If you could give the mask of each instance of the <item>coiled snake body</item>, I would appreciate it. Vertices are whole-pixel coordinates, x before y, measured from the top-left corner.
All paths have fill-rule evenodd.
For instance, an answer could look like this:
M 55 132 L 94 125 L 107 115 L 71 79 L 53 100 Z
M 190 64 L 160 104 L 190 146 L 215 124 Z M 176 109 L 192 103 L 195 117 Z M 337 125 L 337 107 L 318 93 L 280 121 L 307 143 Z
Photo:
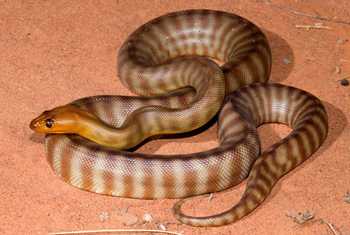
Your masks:
M 327 134 L 327 115 L 320 101 L 309 93 L 295 88 L 274 84 L 249 84 L 267 81 L 270 74 L 271 55 L 267 39 L 257 26 L 238 16 L 224 12 L 205 10 L 189 10 L 169 14 L 151 21 L 136 30 L 121 47 L 118 58 L 119 78 L 134 92 L 142 96 L 136 97 L 108 96 L 87 97 L 44 113 L 32 121 L 31 128 L 39 132 L 50 133 L 46 137 L 47 158 L 54 171 L 65 181 L 79 188 L 98 193 L 131 198 L 180 198 L 223 190 L 237 184 L 249 175 L 246 190 L 239 203 L 223 213 L 206 217 L 193 217 L 183 214 L 180 209 L 183 201 L 179 201 L 173 208 L 177 219 L 184 223 L 195 226 L 218 226 L 234 222 L 254 210 L 268 195 L 278 179 L 309 157 L 323 142 Z M 190 131 L 202 126 L 217 114 L 221 107 L 218 119 L 218 130 L 219 146 L 207 151 L 183 155 L 150 155 L 121 150 L 132 147 L 152 136 Z M 256 127 L 267 122 L 277 122 L 289 125 L 293 130 L 289 135 L 260 155 L 260 147 Z M 204 57 L 211 57 L 224 62 L 221 67 Z

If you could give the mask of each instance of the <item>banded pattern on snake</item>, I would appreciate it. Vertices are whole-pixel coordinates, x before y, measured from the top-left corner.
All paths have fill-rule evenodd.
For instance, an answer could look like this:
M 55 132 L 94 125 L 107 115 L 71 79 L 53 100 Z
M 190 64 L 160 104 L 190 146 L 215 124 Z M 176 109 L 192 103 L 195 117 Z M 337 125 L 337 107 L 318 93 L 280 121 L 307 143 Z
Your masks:
M 179 201 L 174 208 L 176 218 L 184 223 L 195 226 L 217 226 L 234 222 L 249 213 L 265 199 L 278 179 L 306 159 L 321 145 L 327 134 L 327 117 L 323 106 L 317 98 L 296 88 L 261 84 L 242 87 L 255 82 L 266 82 L 270 74 L 271 55 L 267 39 L 257 26 L 238 16 L 224 12 L 205 10 L 189 10 L 169 14 L 148 22 L 135 31 L 121 47 L 118 58 L 119 78 L 134 92 L 142 96 L 136 97 L 108 96 L 87 97 L 45 112 L 31 122 L 31 128 L 38 132 L 48 133 L 46 140 L 47 158 L 54 171 L 65 181 L 81 189 L 108 195 L 137 198 L 180 198 L 223 190 L 240 182 L 249 175 L 247 189 L 240 202 L 228 211 L 217 215 L 200 218 L 185 215 L 179 210 L 183 201 Z M 219 146 L 211 150 L 191 154 L 163 156 L 130 152 L 122 150 L 132 147 L 152 136 L 190 131 L 202 126 L 217 114 L 221 107 L 218 119 Z M 282 122 L 294 129 L 290 134 L 259 157 L 260 147 L 256 127 L 267 122 Z M 211 57 L 225 63 L 220 67 L 202 56 Z
M 262 124 L 274 122 L 285 124 L 293 129 L 289 135 L 273 145 L 269 149 L 262 153 L 254 163 L 250 171 L 245 192 L 238 203 L 230 209 L 217 215 L 199 218 L 185 215 L 181 212 L 181 206 L 184 201 L 180 201 L 174 206 L 175 215 L 181 222 L 195 226 L 218 226 L 235 222 L 252 211 L 264 201 L 271 191 L 275 183 L 284 175 L 304 161 L 316 151 L 326 138 L 328 130 L 327 114 L 320 100 L 307 92 L 291 87 L 275 84 L 255 84 L 241 88 L 228 97 L 229 102 L 231 102 L 233 109 L 250 125 L 258 127 Z

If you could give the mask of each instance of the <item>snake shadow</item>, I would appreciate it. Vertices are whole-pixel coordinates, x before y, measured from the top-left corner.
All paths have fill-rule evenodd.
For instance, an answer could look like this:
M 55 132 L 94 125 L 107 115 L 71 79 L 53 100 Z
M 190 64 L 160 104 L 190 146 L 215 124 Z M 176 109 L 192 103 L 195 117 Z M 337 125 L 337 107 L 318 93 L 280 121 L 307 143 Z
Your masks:
M 203 144 L 206 142 L 213 141 L 217 140 L 216 128 L 210 128 L 217 123 L 217 116 L 216 116 L 205 125 L 200 128 L 190 132 L 180 134 L 176 134 L 163 136 L 159 136 L 150 138 L 133 148 L 128 151 L 134 151 L 141 152 L 149 154 L 155 154 L 161 147 L 173 142 L 184 143 Z M 272 53 L 272 68 L 270 82 L 277 83 L 281 82 L 287 78 L 293 69 L 294 65 L 294 54 L 288 42 L 278 35 L 277 34 L 267 30 L 263 30 L 269 41 Z M 269 130 L 269 136 L 273 139 L 278 139 L 279 136 L 270 128 L 264 128 Z
M 287 79 L 294 67 L 295 57 L 292 49 L 288 42 L 279 35 L 271 31 L 264 29 L 265 34 L 268 39 L 271 48 L 272 56 L 272 67 L 271 76 L 269 81 L 275 83 L 279 83 Z
M 44 144 L 45 140 L 45 136 L 43 134 L 35 133 L 31 133 L 29 138 L 32 142 L 42 144 Z

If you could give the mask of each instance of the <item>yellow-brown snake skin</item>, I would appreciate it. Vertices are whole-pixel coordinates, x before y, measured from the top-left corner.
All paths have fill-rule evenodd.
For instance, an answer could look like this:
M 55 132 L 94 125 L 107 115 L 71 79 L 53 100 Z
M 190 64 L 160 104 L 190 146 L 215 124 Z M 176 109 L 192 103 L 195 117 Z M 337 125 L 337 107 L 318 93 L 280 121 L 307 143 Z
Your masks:
M 88 121 L 83 125 L 93 137 L 89 141 L 76 135 L 50 134 L 45 138 L 48 161 L 57 175 L 70 184 L 82 189 L 102 194 L 124 197 L 147 199 L 166 198 L 181 198 L 223 190 L 239 183 L 249 175 L 246 190 L 239 203 L 223 213 L 206 217 L 193 217 L 185 215 L 181 212 L 182 200 L 175 205 L 174 212 L 177 219 L 183 223 L 194 226 L 219 226 L 234 222 L 253 211 L 268 195 L 278 179 L 304 161 L 319 148 L 327 134 L 327 115 L 320 101 L 309 93 L 295 88 L 273 84 L 264 84 L 270 76 L 271 54 L 267 39 L 257 26 L 242 18 L 229 13 L 206 10 L 188 10 L 162 16 L 145 24 L 131 34 L 119 50 L 118 63 L 119 76 L 123 83 L 140 96 L 136 97 L 108 96 L 99 96 L 83 98 L 68 105 L 90 113 L 99 120 Z M 206 123 L 221 110 L 218 116 L 218 147 L 207 151 L 192 154 L 163 156 L 130 152 L 123 150 L 134 146 L 152 136 L 190 131 L 198 128 Z M 260 155 L 260 146 L 256 126 L 271 122 L 285 123 L 293 129 L 289 135 Z M 110 135 L 110 140 L 102 141 L 108 148 L 97 145 L 102 134 Z M 205 57 L 214 58 L 225 63 L 221 67 Z M 248 85 L 257 82 L 262 83 Z

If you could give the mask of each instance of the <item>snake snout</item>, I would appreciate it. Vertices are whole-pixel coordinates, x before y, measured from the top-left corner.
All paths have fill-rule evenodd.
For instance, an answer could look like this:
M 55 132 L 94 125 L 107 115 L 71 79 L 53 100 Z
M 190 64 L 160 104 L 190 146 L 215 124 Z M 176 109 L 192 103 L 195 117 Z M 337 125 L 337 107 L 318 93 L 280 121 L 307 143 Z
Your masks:
M 46 116 L 45 113 L 44 113 L 39 116 L 35 118 L 31 121 L 29 126 L 33 131 L 40 132 L 40 131 L 43 127 L 45 123 Z
M 30 123 L 29 128 L 30 126 L 30 129 L 34 130 L 38 125 L 37 121 L 36 123 L 35 120 L 32 120 Z
M 40 121 L 39 117 L 37 118 L 36 118 L 31 121 L 29 127 L 30 125 L 30 129 L 34 130 L 34 131 L 38 129 L 40 126 Z

